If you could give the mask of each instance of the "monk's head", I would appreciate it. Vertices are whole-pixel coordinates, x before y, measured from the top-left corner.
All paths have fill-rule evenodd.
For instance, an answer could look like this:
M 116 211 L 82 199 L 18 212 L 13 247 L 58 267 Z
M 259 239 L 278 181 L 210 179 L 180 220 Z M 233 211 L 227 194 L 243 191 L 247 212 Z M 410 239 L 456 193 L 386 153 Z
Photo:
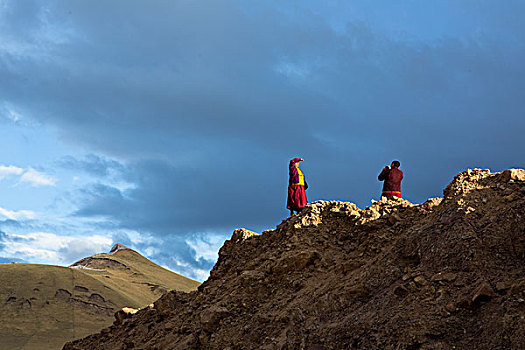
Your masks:
M 400 166 L 400 162 L 396 160 L 394 160 L 391 164 L 392 168 L 393 167 L 399 168 Z
M 290 161 L 290 165 L 292 165 L 292 164 L 296 167 L 300 166 L 299 165 L 299 162 L 304 160 L 301 158 L 294 158 Z

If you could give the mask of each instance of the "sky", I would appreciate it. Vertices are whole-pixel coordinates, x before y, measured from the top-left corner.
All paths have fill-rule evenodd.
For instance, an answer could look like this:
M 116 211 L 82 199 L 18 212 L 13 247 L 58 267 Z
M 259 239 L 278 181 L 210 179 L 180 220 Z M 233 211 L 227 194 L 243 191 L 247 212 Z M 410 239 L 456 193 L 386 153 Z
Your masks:
M 109 250 L 114 243 L 124 243 L 164 267 L 201 281 L 206 279 L 217 258 L 217 252 L 235 228 L 243 227 L 258 232 L 273 228 L 288 216 L 286 197 L 289 159 L 299 157 L 306 159 L 301 165 L 309 185 L 308 200 L 350 200 L 362 208 L 380 196 L 381 184 L 376 177 L 385 165 L 398 158 L 405 175 L 402 186 L 403 196 L 416 204 L 437 196 L 459 171 L 477 167 L 500 171 L 507 168 L 524 167 L 523 136 L 525 129 L 525 23 L 521 17 L 525 10 L 525 0 L 344 1 L 202 0 L 111 0 L 0 0 L 0 262 L 16 261 L 68 265 L 81 258 Z

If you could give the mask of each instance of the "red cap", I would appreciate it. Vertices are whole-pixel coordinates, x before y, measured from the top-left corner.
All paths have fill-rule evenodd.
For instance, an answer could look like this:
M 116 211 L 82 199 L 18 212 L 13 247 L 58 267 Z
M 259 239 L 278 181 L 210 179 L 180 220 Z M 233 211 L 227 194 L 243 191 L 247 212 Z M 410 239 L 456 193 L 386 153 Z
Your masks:
M 292 163 L 298 162 L 301 161 L 305 161 L 301 158 L 294 158 L 289 162 Z

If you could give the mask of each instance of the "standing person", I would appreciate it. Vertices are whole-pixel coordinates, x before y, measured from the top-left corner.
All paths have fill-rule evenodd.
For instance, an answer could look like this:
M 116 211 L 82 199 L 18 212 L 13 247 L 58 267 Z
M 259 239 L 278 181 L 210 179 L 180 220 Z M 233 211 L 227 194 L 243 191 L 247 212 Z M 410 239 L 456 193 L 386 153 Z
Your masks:
M 400 161 L 394 160 L 391 164 L 391 166 L 386 166 L 379 175 L 378 178 L 380 181 L 384 181 L 382 193 L 382 197 L 385 197 L 389 199 L 393 197 L 401 198 L 401 182 L 403 178 L 403 172 L 399 169 L 400 165 Z
M 302 172 L 299 168 L 299 162 L 304 160 L 301 158 L 295 158 L 290 161 L 289 166 L 289 183 L 288 190 L 287 207 L 290 211 L 290 215 L 293 215 L 295 210 L 298 213 L 304 208 L 307 203 L 307 199 L 305 191 L 308 187 L 308 185 Z

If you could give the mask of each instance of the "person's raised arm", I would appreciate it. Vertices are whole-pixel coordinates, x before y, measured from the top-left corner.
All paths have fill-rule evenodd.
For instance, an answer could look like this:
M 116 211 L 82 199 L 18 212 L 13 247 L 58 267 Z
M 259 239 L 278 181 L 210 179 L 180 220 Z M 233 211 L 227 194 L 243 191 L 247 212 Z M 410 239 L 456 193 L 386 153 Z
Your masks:
M 385 166 L 385 167 L 379 175 L 378 178 L 379 181 L 381 181 L 385 180 L 389 170 L 390 170 L 388 166 Z

